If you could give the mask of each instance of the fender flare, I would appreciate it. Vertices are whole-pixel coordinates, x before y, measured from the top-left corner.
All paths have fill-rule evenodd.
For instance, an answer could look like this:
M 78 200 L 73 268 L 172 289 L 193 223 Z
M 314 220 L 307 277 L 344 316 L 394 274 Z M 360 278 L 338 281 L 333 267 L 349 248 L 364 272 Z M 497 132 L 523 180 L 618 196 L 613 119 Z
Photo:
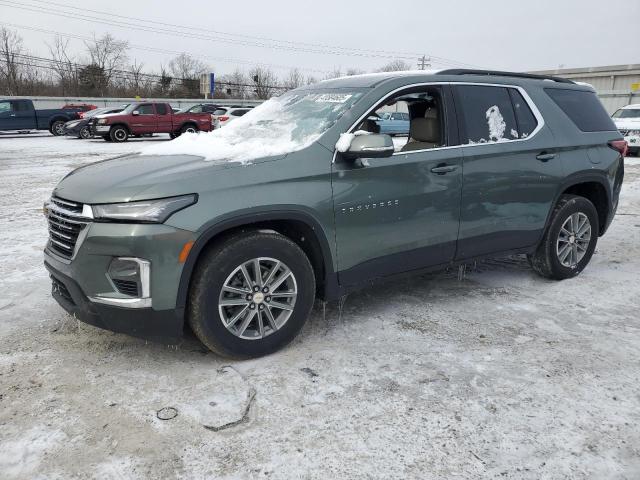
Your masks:
M 317 239 L 321 249 L 325 275 L 325 298 L 336 298 L 338 290 L 337 275 L 333 268 L 333 256 L 330 249 L 329 242 L 319 221 L 311 214 L 302 210 L 286 209 L 272 209 L 261 211 L 245 211 L 235 212 L 225 219 L 217 219 L 204 225 L 199 231 L 200 233 L 194 243 L 185 262 L 180 279 L 176 301 L 176 308 L 186 308 L 187 299 L 190 283 L 195 266 L 203 250 L 213 238 L 231 229 L 266 221 L 283 221 L 292 220 L 302 222 L 312 229 Z
M 537 245 L 544 235 L 548 228 L 551 221 L 551 216 L 560 197 L 568 188 L 579 184 L 591 182 L 600 184 L 605 190 L 607 197 L 607 223 L 609 223 L 610 217 L 612 210 L 612 199 L 611 188 L 605 172 L 593 171 L 579 171 L 581 172 L 576 172 L 563 179 L 563 180 L 559 185 L 548 213 L 547 216 L 544 229 L 542 231 L 541 236 L 536 245 Z

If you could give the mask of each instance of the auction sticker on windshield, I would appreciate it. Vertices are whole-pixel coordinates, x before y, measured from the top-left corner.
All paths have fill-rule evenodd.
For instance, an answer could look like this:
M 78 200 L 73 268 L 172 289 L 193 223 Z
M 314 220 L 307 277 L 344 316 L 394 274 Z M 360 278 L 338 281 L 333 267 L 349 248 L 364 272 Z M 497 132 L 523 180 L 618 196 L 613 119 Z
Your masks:
M 320 94 L 315 100 L 315 102 L 322 103 L 344 103 L 352 97 L 352 94 L 339 94 L 331 93 L 329 94 Z

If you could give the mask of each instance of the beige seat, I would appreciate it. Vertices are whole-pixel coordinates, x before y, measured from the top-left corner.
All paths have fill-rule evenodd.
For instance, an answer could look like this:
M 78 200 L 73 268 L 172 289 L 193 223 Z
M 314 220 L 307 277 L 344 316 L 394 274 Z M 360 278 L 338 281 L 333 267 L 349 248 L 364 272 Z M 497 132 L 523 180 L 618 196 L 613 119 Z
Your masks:
M 410 128 L 409 141 L 400 151 L 409 151 L 427 149 L 438 147 L 440 142 L 440 123 L 435 110 L 428 110 L 425 118 L 415 118 L 411 120 Z

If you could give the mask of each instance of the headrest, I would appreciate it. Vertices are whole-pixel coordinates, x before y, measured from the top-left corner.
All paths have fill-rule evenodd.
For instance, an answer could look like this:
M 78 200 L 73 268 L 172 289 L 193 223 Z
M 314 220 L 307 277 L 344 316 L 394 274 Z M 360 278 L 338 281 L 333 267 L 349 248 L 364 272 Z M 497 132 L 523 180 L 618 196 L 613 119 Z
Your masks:
M 440 140 L 440 125 L 438 119 L 433 116 L 429 118 L 415 118 L 411 120 L 410 127 L 410 136 L 414 141 L 423 142 L 438 143 Z

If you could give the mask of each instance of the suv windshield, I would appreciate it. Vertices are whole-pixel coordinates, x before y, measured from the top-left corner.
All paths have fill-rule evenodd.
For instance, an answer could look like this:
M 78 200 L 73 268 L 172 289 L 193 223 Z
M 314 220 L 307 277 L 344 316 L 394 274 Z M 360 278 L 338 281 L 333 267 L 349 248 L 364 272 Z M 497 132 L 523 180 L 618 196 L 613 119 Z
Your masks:
M 631 118 L 640 118 L 640 109 L 620 109 L 614 113 L 612 117 L 616 119 Z
M 143 154 L 189 154 L 201 156 L 209 160 L 245 161 L 262 157 L 286 154 L 307 147 L 315 141 L 361 98 L 364 90 L 294 90 L 279 97 L 270 99 L 231 123 L 210 133 L 196 136 L 184 135 L 167 145 L 149 147 Z

